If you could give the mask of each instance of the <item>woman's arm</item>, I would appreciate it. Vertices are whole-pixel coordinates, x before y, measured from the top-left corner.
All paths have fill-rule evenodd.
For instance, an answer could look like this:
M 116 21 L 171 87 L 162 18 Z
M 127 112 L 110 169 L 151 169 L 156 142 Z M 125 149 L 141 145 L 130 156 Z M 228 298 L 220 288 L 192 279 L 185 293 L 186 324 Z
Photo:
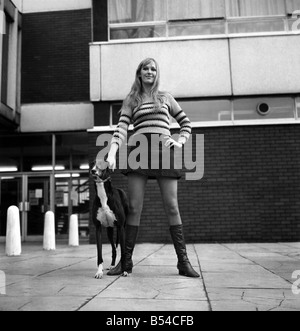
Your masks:
M 124 107 L 124 103 L 123 106 L 121 110 L 121 114 L 118 125 L 114 133 L 113 137 L 111 141 L 111 145 L 110 150 L 108 154 L 107 161 L 109 164 L 109 168 L 113 170 L 115 170 L 116 166 L 116 157 L 118 150 L 127 138 L 128 129 L 131 122 L 132 112 L 130 108 L 125 106 Z
M 188 140 L 191 134 L 192 130 L 192 126 L 190 120 L 177 102 L 172 95 L 169 94 L 168 97 L 170 109 L 170 112 L 173 118 L 177 121 L 180 126 L 180 135 L 178 141 L 179 144 L 184 145 Z

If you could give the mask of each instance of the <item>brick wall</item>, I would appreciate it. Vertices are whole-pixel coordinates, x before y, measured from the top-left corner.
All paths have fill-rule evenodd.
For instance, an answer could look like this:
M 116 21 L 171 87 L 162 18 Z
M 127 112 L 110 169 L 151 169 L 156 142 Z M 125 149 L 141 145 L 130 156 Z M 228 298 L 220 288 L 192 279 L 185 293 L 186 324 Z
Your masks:
M 205 177 L 200 181 L 191 181 L 179 180 L 179 200 L 182 217 L 185 227 L 186 242 L 259 242 L 298 241 L 300 237 L 300 133 L 298 125 L 279 125 L 272 126 L 225 127 L 193 129 L 193 134 L 205 134 Z M 169 242 L 168 223 L 164 213 L 157 181 L 149 181 L 146 194 L 139 238 L 139 242 Z M 92 133 L 89 137 L 89 153 L 91 160 L 97 155 L 98 149 L 95 145 L 98 134 Z M 126 177 L 116 173 L 113 178 L 114 186 L 120 186 L 126 190 Z M 95 241 L 94 228 L 91 225 L 91 242 Z M 91 185 L 91 198 L 95 195 Z
M 91 9 L 85 10 L 63 11 L 28 14 L 23 14 L 22 47 L 22 103 L 68 102 L 89 101 L 89 42 L 91 42 Z

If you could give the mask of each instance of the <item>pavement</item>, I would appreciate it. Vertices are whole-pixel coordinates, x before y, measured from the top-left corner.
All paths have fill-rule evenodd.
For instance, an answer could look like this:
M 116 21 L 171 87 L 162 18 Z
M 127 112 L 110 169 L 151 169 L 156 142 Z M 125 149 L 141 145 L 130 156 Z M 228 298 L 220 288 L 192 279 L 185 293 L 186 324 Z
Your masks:
M 191 279 L 179 276 L 176 267 L 177 259 L 172 245 L 156 244 L 140 244 L 136 246 L 134 257 L 134 272 L 129 278 L 104 276 L 100 281 L 93 278 L 96 272 L 96 250 L 94 245 L 82 244 L 78 247 L 69 247 L 63 243 L 58 243 L 55 251 L 44 251 L 40 243 L 26 243 L 22 245 L 22 254 L 18 257 L 6 257 L 5 252 L 5 243 L 0 243 L 0 311 L 159 311 L 300 311 L 300 243 L 252 244 L 198 244 L 188 245 L 188 253 L 192 264 L 201 275 L 201 279 Z M 105 245 L 103 250 L 106 267 L 110 262 L 111 250 L 109 245 Z

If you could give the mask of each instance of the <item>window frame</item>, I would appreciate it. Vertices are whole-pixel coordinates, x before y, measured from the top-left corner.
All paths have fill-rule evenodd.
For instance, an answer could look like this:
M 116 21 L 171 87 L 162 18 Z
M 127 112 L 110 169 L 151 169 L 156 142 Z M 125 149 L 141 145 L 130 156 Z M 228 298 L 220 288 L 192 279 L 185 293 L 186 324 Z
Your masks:
M 167 38 L 177 38 L 181 36 L 170 36 L 169 29 L 171 25 L 177 22 L 179 23 L 184 21 L 189 22 L 205 22 L 209 21 L 213 23 L 224 21 L 224 33 L 216 34 L 201 34 L 183 35 L 186 37 L 192 37 L 199 36 L 197 37 L 219 36 L 223 36 L 227 37 L 236 35 L 240 36 L 245 35 L 268 35 L 276 33 L 295 34 L 295 31 L 291 31 L 290 22 L 293 18 L 291 10 L 288 5 L 288 0 L 284 0 L 285 10 L 286 11 L 285 15 L 273 15 L 251 16 L 231 16 L 227 15 L 227 7 L 228 5 L 226 0 L 224 0 L 224 17 L 206 17 L 194 19 L 168 19 L 168 10 L 166 10 L 167 20 L 157 21 L 136 22 L 124 23 L 110 23 L 110 13 L 108 9 L 108 41 L 113 42 L 131 40 L 137 41 L 140 40 L 151 40 Z M 145 37 L 112 39 L 111 36 L 112 29 L 131 28 L 147 27 L 148 26 L 158 26 L 165 27 L 166 31 L 165 36 L 153 37 Z M 255 21 L 260 22 L 273 20 L 283 20 L 283 29 L 278 31 L 266 31 L 236 32 L 230 33 L 229 28 L 230 23 Z M 168 0 L 166 0 L 166 5 L 168 8 Z
M 266 95 L 264 96 L 254 96 L 234 97 L 236 98 L 229 97 L 203 99 L 195 98 L 191 98 L 187 99 L 179 98 L 177 100 L 180 106 L 184 102 L 194 102 L 206 100 L 207 101 L 230 101 L 231 107 L 230 112 L 231 120 L 209 121 L 191 121 L 193 127 L 217 127 L 240 126 L 270 125 L 293 124 L 300 124 L 300 95 L 282 95 L 278 96 L 270 95 Z M 261 118 L 257 119 L 246 119 L 244 120 L 236 119 L 234 113 L 234 104 L 237 100 L 250 99 L 261 99 L 263 103 L 267 99 L 277 99 L 279 98 L 289 98 L 293 99 L 293 111 L 294 117 L 288 118 L 284 117 L 280 118 L 269 118 L 266 116 L 261 115 Z M 109 125 L 100 127 L 96 127 L 88 132 L 99 131 L 114 131 L 118 125 L 112 123 L 113 113 L 113 107 L 119 105 L 121 110 L 122 102 L 112 102 L 110 105 L 110 121 Z M 179 127 L 178 123 L 173 119 L 170 125 L 171 129 L 178 129 Z M 133 131 L 133 126 L 132 123 L 129 127 L 129 131 Z M 186 116 L 189 116 L 188 111 Z

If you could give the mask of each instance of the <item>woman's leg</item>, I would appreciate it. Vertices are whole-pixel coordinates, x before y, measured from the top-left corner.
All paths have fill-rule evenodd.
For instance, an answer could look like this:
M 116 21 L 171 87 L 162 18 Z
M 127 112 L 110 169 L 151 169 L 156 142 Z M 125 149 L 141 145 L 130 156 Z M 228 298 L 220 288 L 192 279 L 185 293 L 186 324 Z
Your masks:
M 142 175 L 134 174 L 129 174 L 128 179 L 129 210 L 127 218 L 126 226 L 125 245 L 125 253 L 123 259 L 122 267 L 123 275 L 126 276 L 131 273 L 132 273 L 133 265 L 132 257 L 136 242 L 139 228 L 141 215 L 143 207 L 144 195 L 148 177 Z
M 174 178 L 158 178 L 158 181 L 160 188 L 165 211 L 169 222 L 170 226 L 181 225 L 182 225 L 182 222 L 179 210 L 178 201 L 177 190 L 178 192 L 178 180 Z
M 121 260 L 117 266 L 108 273 L 109 276 L 115 276 L 123 274 L 123 276 L 127 276 L 128 274 L 132 273 L 133 265 L 132 257 L 136 242 L 140 223 L 140 219 L 142 211 L 145 189 L 147 182 L 147 177 L 142 175 L 134 174 L 128 174 L 128 188 L 129 208 L 129 212 L 126 219 L 125 240 L 124 247 L 125 251 L 122 253 Z
M 140 220 L 143 207 L 144 197 L 145 190 L 148 178 L 144 176 L 137 174 L 129 174 L 128 177 L 128 186 L 129 208 L 129 213 L 127 217 L 127 225 L 135 226 L 139 226 L 140 224 Z
M 168 178 L 159 178 L 158 181 L 162 195 L 165 210 L 169 221 L 170 227 L 170 231 L 178 259 L 178 263 L 177 267 L 180 275 L 188 277 L 200 277 L 198 273 L 193 269 L 188 258 L 187 253 L 183 230 L 182 222 L 179 210 L 177 193 L 178 187 L 178 182 L 176 179 Z

